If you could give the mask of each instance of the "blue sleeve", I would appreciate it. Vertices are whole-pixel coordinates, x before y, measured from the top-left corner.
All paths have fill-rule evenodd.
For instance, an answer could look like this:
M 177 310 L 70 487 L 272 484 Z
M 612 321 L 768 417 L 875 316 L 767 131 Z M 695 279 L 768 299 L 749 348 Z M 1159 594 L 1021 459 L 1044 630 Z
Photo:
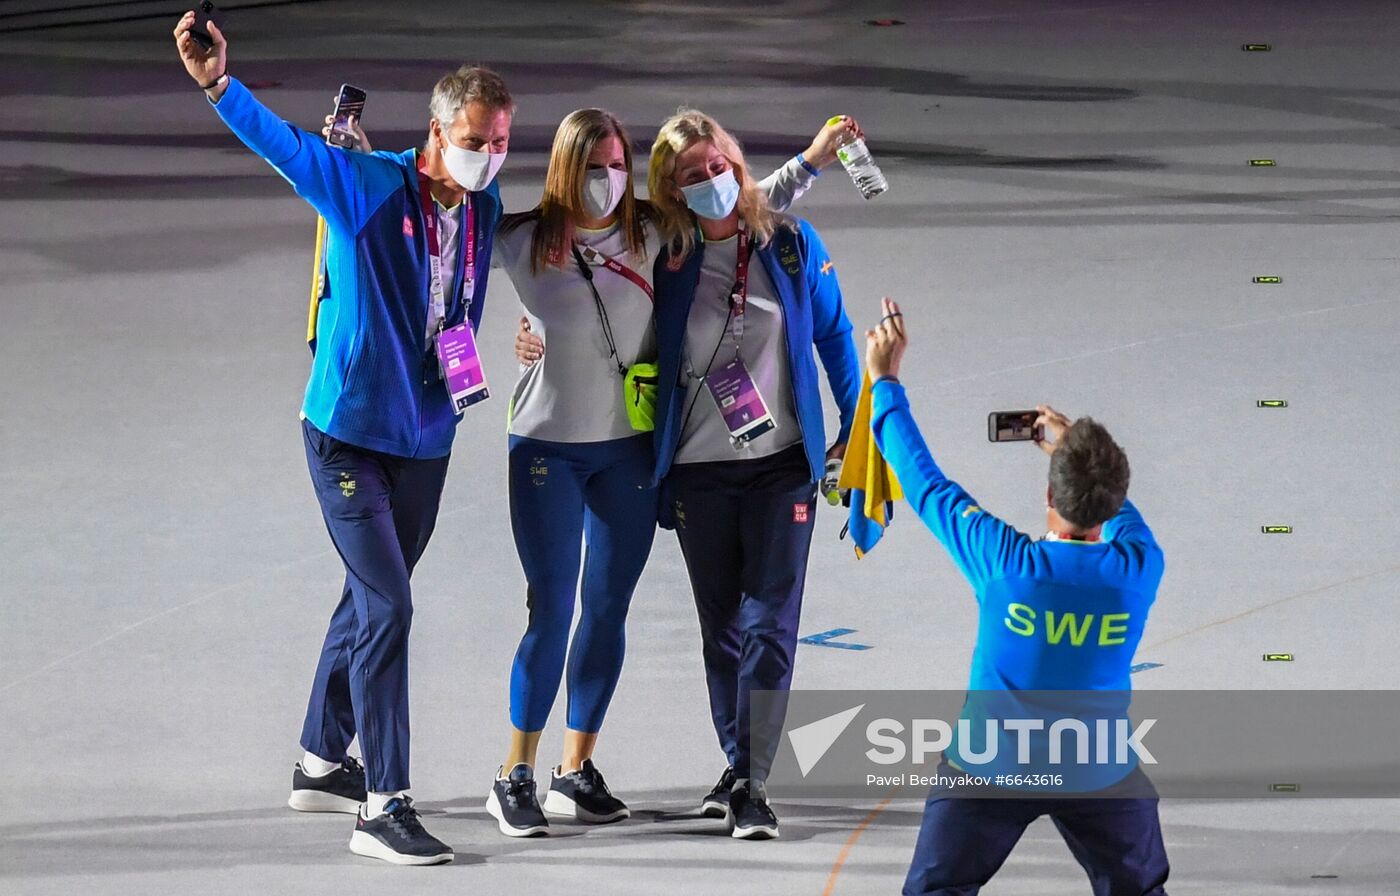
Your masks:
M 282 120 L 264 106 L 236 79 L 230 78 L 226 91 L 214 106 L 216 112 L 229 128 L 241 141 L 278 171 L 330 224 L 350 233 L 358 232 L 370 215 L 397 187 L 396 178 L 385 177 L 396 164 L 374 154 L 351 152 L 332 146 Z
M 1164 564 L 1163 553 L 1152 532 L 1131 500 L 1126 500 L 1117 514 L 1103 525 L 1101 536 L 1103 541 L 1112 543 L 1127 559 L 1129 575 L 1145 575 L 1160 578 Z
M 946 478 L 935 462 L 912 416 L 904 387 L 893 381 L 883 380 L 873 385 L 872 428 L 877 446 L 893 470 L 909 502 L 922 520 L 949 552 L 956 565 L 979 593 L 986 582 L 1020 570 L 1019 558 L 1028 539 L 1012 527 L 978 507 L 973 498 L 956 483 Z
M 800 235 L 805 243 L 806 274 L 813 316 L 813 340 L 825 371 L 840 414 L 840 431 L 835 443 L 848 443 L 860 394 L 860 368 L 859 357 L 852 335 L 853 326 L 846 313 L 835 268 L 822 241 L 810 224 L 800 221 Z

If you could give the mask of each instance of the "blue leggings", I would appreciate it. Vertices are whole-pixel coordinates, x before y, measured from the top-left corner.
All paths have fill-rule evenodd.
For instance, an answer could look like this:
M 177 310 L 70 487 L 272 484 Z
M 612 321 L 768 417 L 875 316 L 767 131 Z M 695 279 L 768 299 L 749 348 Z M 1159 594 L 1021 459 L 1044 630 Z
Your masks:
M 632 595 L 650 552 L 657 523 L 657 491 L 649 486 L 653 463 L 652 436 L 640 435 L 624 439 L 587 443 L 561 443 L 511 436 L 509 451 L 510 513 L 517 550 L 527 581 L 528 625 L 513 662 L 510 686 L 510 716 L 515 729 L 530 732 L 543 730 L 559 688 L 568 650 L 567 724 L 570 729 L 590 734 L 599 730 L 620 675 L 625 647 L 624 625 Z M 582 615 L 570 645 L 576 595 L 581 590 Z

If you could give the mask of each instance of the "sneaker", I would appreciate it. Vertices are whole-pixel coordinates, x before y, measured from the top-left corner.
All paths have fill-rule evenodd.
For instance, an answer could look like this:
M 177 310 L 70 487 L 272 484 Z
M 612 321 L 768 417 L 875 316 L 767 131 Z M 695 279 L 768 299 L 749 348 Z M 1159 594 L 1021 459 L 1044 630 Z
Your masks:
M 714 818 L 724 818 L 728 817 L 732 790 L 737 779 L 734 767 L 729 765 L 725 770 L 714 787 L 702 801 L 700 810 L 703 817 Z
M 402 865 L 429 865 L 450 862 L 454 859 L 453 850 L 441 841 L 427 833 L 410 798 L 403 796 L 390 800 L 383 813 L 367 820 L 361 812 L 357 812 L 357 822 L 349 844 L 350 850 L 356 854 Z
M 507 777 L 500 777 L 503 769 L 498 769 L 498 774 L 486 803 L 487 811 L 497 820 L 500 832 L 511 837 L 526 837 L 547 834 L 549 825 L 536 797 L 536 784 L 531 767 L 521 762 L 513 767 Z
M 732 829 L 731 836 L 737 839 L 751 839 L 758 840 L 777 839 L 779 835 L 778 820 L 768 804 L 766 790 L 761 782 L 754 782 L 737 788 L 733 791 L 731 802 Z
M 597 824 L 612 822 L 630 817 L 630 810 L 625 804 L 610 793 L 601 773 L 590 759 L 586 759 L 579 770 L 560 776 L 552 769 L 550 787 L 543 804 L 543 809 L 548 815 L 575 819 L 586 823 Z
M 325 812 L 358 813 L 360 805 L 366 801 L 366 782 L 364 769 L 359 760 L 353 757 L 347 757 L 338 768 L 321 777 L 308 776 L 299 762 L 295 765 L 291 793 L 287 802 L 289 808 L 304 812 Z

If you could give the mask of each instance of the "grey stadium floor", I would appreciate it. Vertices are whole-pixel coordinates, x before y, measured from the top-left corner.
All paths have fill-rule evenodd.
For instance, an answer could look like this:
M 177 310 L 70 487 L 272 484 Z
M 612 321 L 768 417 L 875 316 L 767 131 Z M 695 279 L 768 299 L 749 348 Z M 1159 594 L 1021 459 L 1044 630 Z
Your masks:
M 520 104 L 501 184 L 510 210 L 537 200 L 553 126 L 572 108 L 603 104 L 631 123 L 639 143 L 680 103 L 697 104 L 732 126 L 762 165 L 776 164 L 832 113 L 857 114 L 894 189 L 869 204 L 835 170 L 800 205 L 833 250 L 852 317 L 868 324 L 883 293 L 904 301 L 914 341 L 904 377 L 935 456 L 986 507 L 1031 533 L 1040 531 L 1045 460 L 1031 448 L 986 443 L 985 413 L 1044 401 L 1106 421 L 1134 462 L 1133 494 L 1165 548 L 1169 568 L 1137 659 L 1162 665 L 1134 677 L 1141 689 L 1395 689 L 1397 546 L 1397 216 L 1400 212 L 1400 7 L 1387 2 L 988 2 L 516 3 L 321 3 L 228 12 L 232 70 L 287 119 L 315 127 L 342 80 L 368 88 L 367 124 L 380 147 L 421 141 L 432 81 L 465 59 L 499 67 Z M 914 842 L 920 802 L 777 801 L 785 836 L 773 844 L 738 843 L 689 813 L 721 769 L 705 706 L 696 621 L 675 539 L 661 535 L 630 615 L 628 660 L 597 756 L 614 789 L 637 810 L 631 822 L 522 842 L 503 839 L 480 806 L 505 746 L 507 672 L 526 614 L 506 513 L 504 400 L 476 407 L 461 427 L 437 535 L 416 575 L 412 670 L 414 793 L 459 859 L 445 869 L 398 869 L 349 855 L 347 816 L 299 816 L 283 806 L 312 665 L 342 577 L 307 482 L 296 417 L 308 360 L 302 338 L 314 215 L 273 172 L 227 137 L 177 63 L 168 18 L 0 35 L 0 522 L 0 894 L 435 892 L 897 893 Z M 974 602 L 951 563 L 905 508 L 877 551 L 857 563 L 832 512 L 818 519 L 802 634 L 847 627 L 874 650 L 799 649 L 797 687 L 962 688 L 974 637 Z M 1394 800 L 1163 801 L 1173 895 L 1400 893 L 1400 808 Z M 1033 826 L 986 894 L 1084 894 L 1088 886 L 1053 827 Z M 498 394 L 510 385 L 516 300 L 506 277 L 493 276 L 482 336 Z M 562 730 L 558 704 L 541 755 L 554 762 Z M 1261 663 L 1264 652 L 1293 652 L 1293 663 Z M 1273 523 L 1294 525 L 1292 536 L 1261 535 Z

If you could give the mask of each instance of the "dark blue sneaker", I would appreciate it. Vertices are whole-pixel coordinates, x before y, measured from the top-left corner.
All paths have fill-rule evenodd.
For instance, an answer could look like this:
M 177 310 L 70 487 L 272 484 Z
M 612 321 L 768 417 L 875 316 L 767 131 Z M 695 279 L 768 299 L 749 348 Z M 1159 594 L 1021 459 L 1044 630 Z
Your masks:
M 758 840 L 777 839 L 779 835 L 778 820 L 768 804 L 766 790 L 762 782 L 750 782 L 734 789 L 731 797 L 730 808 L 733 827 L 730 835 L 737 839 L 749 839 Z
M 623 802 L 611 794 L 601 773 L 590 759 L 586 759 L 579 770 L 560 776 L 551 769 L 551 785 L 543 804 L 543 809 L 548 815 L 574 819 L 587 823 L 597 824 L 613 822 L 630 817 L 630 810 Z
M 366 782 L 364 769 L 359 760 L 348 756 L 338 768 L 321 777 L 312 777 L 306 774 L 300 762 L 295 765 L 291 793 L 287 802 L 290 808 L 304 812 L 324 812 L 357 813 L 361 804 L 366 801 Z
M 736 775 L 734 767 L 729 766 L 724 771 L 715 786 L 703 799 L 701 805 L 701 816 L 711 818 L 727 818 L 729 811 L 732 790 L 736 782 Z
M 509 837 L 527 837 L 548 834 L 549 825 L 537 799 L 535 781 L 531 767 L 521 762 L 513 767 L 507 777 L 501 777 L 502 769 L 498 769 L 498 774 L 486 803 L 487 810 L 498 822 L 499 830 Z
M 402 796 L 390 800 L 383 813 L 367 820 L 361 812 L 357 813 L 357 821 L 349 846 L 352 853 L 402 865 L 430 865 L 451 862 L 454 857 L 453 849 L 425 831 L 410 797 Z

